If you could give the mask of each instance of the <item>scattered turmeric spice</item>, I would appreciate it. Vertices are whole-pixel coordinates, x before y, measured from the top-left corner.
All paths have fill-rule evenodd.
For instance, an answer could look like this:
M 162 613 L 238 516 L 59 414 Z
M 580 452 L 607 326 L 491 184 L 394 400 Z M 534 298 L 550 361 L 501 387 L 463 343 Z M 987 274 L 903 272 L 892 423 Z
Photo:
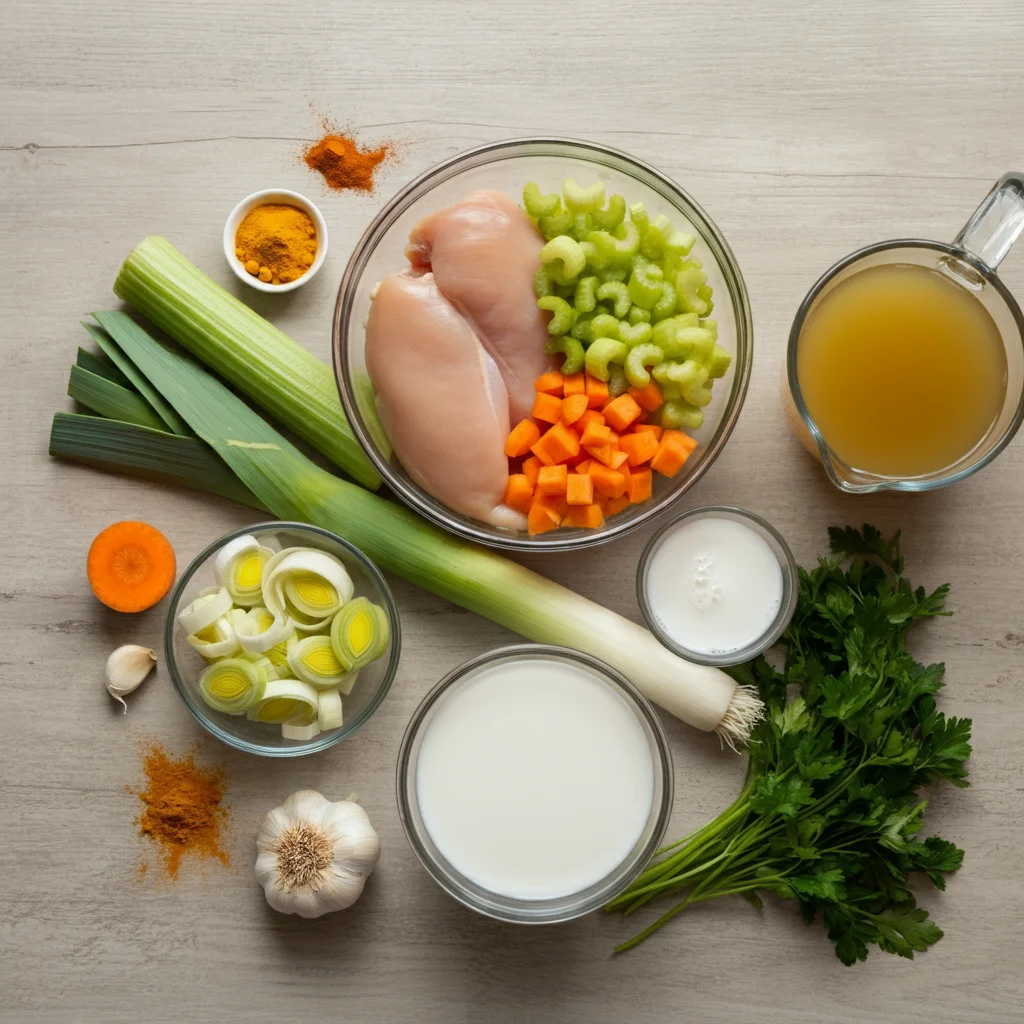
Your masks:
M 374 150 L 361 150 L 353 138 L 336 131 L 326 134 L 303 152 L 303 160 L 309 168 L 320 173 L 329 187 L 338 191 L 352 189 L 365 192 L 372 192 L 374 188 L 374 176 L 377 166 L 393 155 L 393 146 L 389 143 L 384 143 Z
M 177 879 L 182 858 L 187 854 L 215 859 L 227 867 L 229 855 L 222 849 L 222 828 L 226 822 L 226 810 L 222 804 L 225 782 L 224 769 L 197 764 L 197 746 L 178 758 L 173 757 L 159 743 L 147 743 L 143 750 L 143 766 L 146 778 L 145 788 L 137 794 L 145 807 L 136 822 L 140 835 L 146 836 L 157 849 L 159 861 L 169 879 Z M 138 877 L 142 878 L 147 868 L 140 866 Z
M 316 228 L 313 221 L 305 211 L 289 204 L 269 203 L 254 207 L 240 223 L 236 233 L 236 256 L 244 264 L 246 271 L 265 283 L 282 284 L 293 281 L 305 274 L 315 260 L 318 247 Z

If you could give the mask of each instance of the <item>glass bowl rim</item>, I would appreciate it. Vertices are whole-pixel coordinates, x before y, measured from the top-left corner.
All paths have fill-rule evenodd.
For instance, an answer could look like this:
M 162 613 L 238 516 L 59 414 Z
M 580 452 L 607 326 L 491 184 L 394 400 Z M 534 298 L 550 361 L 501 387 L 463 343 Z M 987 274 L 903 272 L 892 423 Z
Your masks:
M 600 545 L 629 534 L 663 513 L 704 475 L 721 453 L 734 430 L 747 396 L 753 360 L 753 324 L 749 295 L 736 257 L 719 227 L 685 189 L 655 167 L 623 151 L 603 144 L 562 136 L 526 136 L 499 140 L 464 150 L 428 168 L 401 189 L 377 213 L 354 246 L 340 283 L 332 321 L 332 365 L 341 403 L 353 433 L 381 478 L 404 504 L 448 532 L 495 549 L 539 552 L 572 551 Z M 669 488 L 647 508 L 627 520 L 570 538 L 559 538 L 557 530 L 539 536 L 500 534 L 483 524 L 476 525 L 455 518 L 438 502 L 428 496 L 416 485 L 400 480 L 380 455 L 358 409 L 347 359 L 348 331 L 357 285 L 372 253 L 402 211 L 463 168 L 516 157 L 518 149 L 533 146 L 554 146 L 586 151 L 579 157 L 629 174 L 661 194 L 671 205 L 681 209 L 699 230 L 703 242 L 711 249 L 730 295 L 737 336 L 735 367 L 723 417 L 701 460 L 676 489 Z M 603 162 L 602 157 L 622 163 L 627 169 Z M 566 156 L 571 154 L 552 153 L 539 155 Z
M 712 667 L 725 668 L 741 664 L 758 656 L 775 644 L 786 630 L 795 612 L 799 595 L 799 568 L 789 545 L 778 529 L 762 517 L 740 506 L 708 505 L 690 509 L 661 524 L 648 541 L 641 555 L 636 574 L 636 595 L 645 623 L 653 634 L 666 648 L 687 661 Z M 693 651 L 672 638 L 660 626 L 647 599 L 646 586 L 650 562 L 657 548 L 671 530 L 687 519 L 723 513 L 747 519 L 770 536 L 781 548 L 785 559 L 780 565 L 784 579 L 784 593 L 787 580 L 789 585 L 789 596 L 783 602 L 767 630 L 745 647 L 719 655 Z
M 427 692 L 415 709 L 403 734 L 396 764 L 396 789 L 399 817 L 406 837 L 418 860 L 437 885 L 460 904 L 490 918 L 510 923 L 536 925 L 564 923 L 596 910 L 630 885 L 640 874 L 660 847 L 669 823 L 674 803 L 674 772 L 671 751 L 663 724 L 650 702 L 629 679 L 600 659 L 586 653 L 555 645 L 523 643 L 496 648 L 463 662 L 449 672 Z M 661 801 L 653 802 L 647 821 L 653 828 L 630 870 L 617 881 L 614 890 L 597 891 L 581 902 L 579 892 L 547 900 L 521 900 L 493 893 L 495 900 L 506 902 L 504 907 L 481 905 L 458 880 L 458 872 L 444 860 L 436 860 L 429 852 L 412 820 L 412 811 L 418 800 L 409 801 L 407 789 L 414 784 L 415 768 L 411 761 L 412 749 L 428 714 L 448 692 L 471 672 L 488 664 L 524 655 L 558 659 L 586 667 L 622 696 L 642 722 L 647 724 L 653 737 L 652 763 L 656 780 L 661 782 Z M 620 865 L 605 877 L 615 874 Z M 538 907 L 541 913 L 529 913 Z
M 396 675 L 401 651 L 401 627 L 397 607 L 387 582 L 378 568 L 359 548 L 329 530 L 304 522 L 269 520 L 239 528 L 211 543 L 193 558 L 173 587 L 164 620 L 163 643 L 165 661 L 174 687 L 185 706 L 204 729 L 226 744 L 243 752 L 269 757 L 298 757 L 326 750 L 356 732 L 369 720 L 387 696 Z M 203 707 L 193 699 L 182 680 L 174 649 L 178 605 L 186 586 L 205 563 L 223 547 L 236 538 L 253 533 L 266 533 L 283 529 L 295 530 L 325 537 L 343 547 L 367 573 L 380 592 L 391 630 L 390 655 L 384 674 L 372 698 L 352 723 L 347 722 L 337 729 L 331 730 L 304 744 L 290 747 L 269 747 L 231 734 L 206 716 Z

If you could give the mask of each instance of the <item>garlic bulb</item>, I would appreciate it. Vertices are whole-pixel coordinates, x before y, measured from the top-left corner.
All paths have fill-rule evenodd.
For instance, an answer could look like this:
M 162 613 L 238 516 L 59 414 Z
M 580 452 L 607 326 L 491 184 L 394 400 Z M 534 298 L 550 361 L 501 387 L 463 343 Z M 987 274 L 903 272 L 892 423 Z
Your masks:
M 351 906 L 361 895 L 366 879 L 376 865 L 380 851 L 379 839 L 364 809 L 352 799 L 331 803 L 316 791 L 304 790 L 292 794 L 283 804 L 266 815 L 257 836 L 256 878 L 264 888 L 268 904 L 279 912 L 313 918 Z
M 156 664 L 157 659 L 154 650 L 136 645 L 124 645 L 113 651 L 106 662 L 105 673 L 105 683 L 108 693 L 115 699 L 121 702 L 124 707 L 123 713 L 127 714 L 127 705 L 122 696 L 132 693 L 139 686 Z

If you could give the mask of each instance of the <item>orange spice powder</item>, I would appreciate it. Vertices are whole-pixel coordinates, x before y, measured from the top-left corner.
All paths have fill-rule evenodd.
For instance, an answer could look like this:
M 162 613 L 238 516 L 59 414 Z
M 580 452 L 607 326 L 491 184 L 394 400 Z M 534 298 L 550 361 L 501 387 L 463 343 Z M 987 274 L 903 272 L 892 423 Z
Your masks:
M 227 867 L 230 859 L 222 847 L 222 828 L 226 823 L 227 813 L 222 803 L 226 778 L 222 768 L 201 765 L 196 761 L 197 747 L 177 759 L 156 743 L 148 743 L 143 749 L 143 767 L 146 778 L 145 788 L 137 794 L 145 807 L 136 822 L 140 835 L 146 836 L 156 849 L 160 864 L 169 878 L 177 880 L 182 857 L 193 855 L 201 859 L 214 858 Z M 145 874 L 145 868 L 140 867 L 139 878 Z
M 387 142 L 372 150 L 361 150 L 353 138 L 337 131 L 332 131 L 310 145 L 303 153 L 303 160 L 309 168 L 320 173 L 329 187 L 337 191 L 352 190 L 372 192 L 374 188 L 374 175 L 378 166 L 393 155 L 394 145 Z

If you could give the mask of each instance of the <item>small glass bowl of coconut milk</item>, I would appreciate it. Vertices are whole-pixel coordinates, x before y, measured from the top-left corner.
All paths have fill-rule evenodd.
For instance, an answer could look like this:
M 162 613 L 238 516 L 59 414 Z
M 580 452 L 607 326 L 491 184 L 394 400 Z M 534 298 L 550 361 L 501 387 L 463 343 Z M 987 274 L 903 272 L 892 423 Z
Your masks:
M 398 761 L 397 786 L 400 817 L 413 850 L 434 880 L 457 901 L 487 916 L 512 923 L 538 924 L 564 922 L 593 911 L 627 888 L 661 845 L 673 803 L 672 763 L 664 731 L 651 706 L 629 681 L 598 659 L 560 647 L 516 644 L 468 661 L 437 684 L 416 710 L 403 739 Z
M 778 642 L 795 612 L 799 587 L 798 569 L 790 549 L 783 537 L 767 522 L 749 511 L 729 506 L 707 506 L 687 511 L 663 525 L 648 542 L 637 569 L 637 597 L 647 626 L 665 646 L 690 662 L 720 667 L 742 664 Z

